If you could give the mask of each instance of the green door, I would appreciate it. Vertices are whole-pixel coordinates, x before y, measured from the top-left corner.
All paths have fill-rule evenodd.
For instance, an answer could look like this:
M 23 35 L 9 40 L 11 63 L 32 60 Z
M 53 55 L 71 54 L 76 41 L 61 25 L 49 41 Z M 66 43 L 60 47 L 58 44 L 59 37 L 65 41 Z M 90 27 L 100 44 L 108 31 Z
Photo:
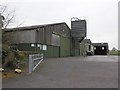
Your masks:
M 59 57 L 60 54 L 59 47 L 57 46 L 48 45 L 47 47 L 46 54 L 45 52 L 46 57 Z
M 60 38 L 60 57 L 69 56 L 70 56 L 70 39 L 62 36 Z

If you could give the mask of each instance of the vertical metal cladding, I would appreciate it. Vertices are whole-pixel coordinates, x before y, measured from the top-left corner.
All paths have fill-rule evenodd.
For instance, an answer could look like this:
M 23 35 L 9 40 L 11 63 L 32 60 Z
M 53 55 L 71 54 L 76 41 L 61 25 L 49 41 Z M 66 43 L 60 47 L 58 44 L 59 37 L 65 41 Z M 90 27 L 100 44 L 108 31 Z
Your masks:
M 14 28 L 10 30 L 9 30 L 5 32 L 12 33 L 15 40 L 14 39 L 14 43 L 18 48 L 19 50 L 26 51 L 34 51 L 38 53 L 43 53 L 45 57 L 57 57 L 70 56 L 70 29 L 67 25 L 66 23 L 56 23 L 56 24 L 40 25 L 36 26 L 22 27 L 18 28 Z M 11 32 L 12 30 L 14 33 L 14 34 Z M 46 49 L 43 48 L 45 47 Z
M 70 39 L 62 36 L 60 38 L 60 56 L 62 57 L 66 56 L 70 56 Z
M 14 44 L 27 43 L 36 43 L 36 31 L 34 30 L 24 30 L 20 31 L 18 30 L 17 32 L 17 30 L 13 32 L 6 32 L 6 35 L 7 33 L 9 37 L 9 34 L 12 41 Z
M 70 30 L 68 26 L 64 23 L 59 24 L 49 25 L 44 27 L 45 29 L 44 28 L 45 32 L 45 36 L 44 40 L 45 38 L 45 43 L 47 46 L 46 57 L 57 57 L 70 56 Z
M 83 56 L 86 51 L 85 48 L 86 50 L 85 43 L 80 43 L 80 55 Z
M 86 20 L 85 20 L 75 19 L 77 20 L 72 21 L 74 20 L 71 20 L 71 32 L 72 40 L 72 44 L 70 45 L 72 45 L 71 49 L 72 47 L 72 52 L 70 53 L 74 56 L 76 56 L 80 55 L 80 47 L 79 43 L 86 37 L 86 30 L 87 32 L 86 28 L 87 30 L 86 25 Z
M 72 50 L 71 54 L 72 56 L 76 56 L 80 55 L 80 49 L 79 40 L 75 39 L 72 39 Z
M 71 33 L 69 28 L 66 24 L 62 24 L 61 26 L 61 30 L 60 43 L 60 56 L 62 57 L 66 56 L 70 56 L 70 41 L 71 37 L 70 39 L 70 33 Z
M 36 29 L 36 43 L 44 43 L 44 28 L 43 27 L 41 28 Z
M 72 38 L 73 37 L 77 38 L 86 37 L 86 20 L 74 20 L 76 21 L 71 21 L 72 34 Z
M 45 39 L 44 44 L 47 45 L 47 49 L 48 50 L 44 51 L 45 56 L 48 57 L 59 57 L 59 51 L 60 53 L 59 48 L 59 40 L 58 42 L 59 38 L 59 35 L 57 35 L 53 33 L 54 29 L 54 25 L 47 25 L 49 26 L 44 26 L 44 31 L 45 29 L 44 36 L 45 34 L 44 39 Z
M 48 26 L 44 26 L 44 36 L 45 34 L 44 39 L 45 39 L 44 43 L 48 45 L 53 45 L 51 43 L 52 33 L 54 29 L 52 25 Z
M 55 34 L 52 34 L 51 43 L 53 46 L 60 46 L 60 36 Z
M 47 50 L 42 53 L 44 53 L 46 57 L 59 57 L 60 55 L 59 50 L 60 50 L 58 46 L 47 45 Z

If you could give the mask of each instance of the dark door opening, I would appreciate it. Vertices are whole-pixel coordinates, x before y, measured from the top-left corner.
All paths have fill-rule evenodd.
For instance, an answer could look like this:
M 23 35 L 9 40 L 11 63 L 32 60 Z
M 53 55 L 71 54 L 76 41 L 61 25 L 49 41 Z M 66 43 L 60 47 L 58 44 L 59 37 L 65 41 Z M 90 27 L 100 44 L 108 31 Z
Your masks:
M 107 55 L 107 51 L 105 46 L 96 46 L 94 51 L 94 55 Z

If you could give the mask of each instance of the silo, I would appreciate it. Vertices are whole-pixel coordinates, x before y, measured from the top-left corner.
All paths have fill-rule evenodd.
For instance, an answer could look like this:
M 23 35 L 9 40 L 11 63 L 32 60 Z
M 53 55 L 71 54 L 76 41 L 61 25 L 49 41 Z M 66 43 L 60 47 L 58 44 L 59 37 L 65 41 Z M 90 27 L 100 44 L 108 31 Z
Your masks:
M 80 47 L 75 48 L 77 47 L 75 46 L 79 46 L 79 44 L 86 36 L 87 29 L 86 25 L 87 27 L 86 22 L 86 20 L 81 20 L 77 18 L 72 18 L 71 21 L 71 35 L 72 39 L 71 46 L 72 44 L 71 51 L 72 51 L 71 54 L 72 56 L 76 55 L 80 55 L 80 51 L 79 53 L 80 50 Z M 77 43 L 78 45 L 76 45 Z M 76 20 L 73 20 L 74 19 Z

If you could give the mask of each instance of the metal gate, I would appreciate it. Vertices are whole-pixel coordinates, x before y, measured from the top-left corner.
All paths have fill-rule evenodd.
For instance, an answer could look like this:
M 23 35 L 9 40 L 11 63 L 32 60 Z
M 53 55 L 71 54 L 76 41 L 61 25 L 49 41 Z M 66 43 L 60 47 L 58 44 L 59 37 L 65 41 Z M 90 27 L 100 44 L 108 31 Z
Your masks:
M 29 73 L 32 73 L 36 68 L 43 60 L 43 54 L 31 54 L 33 55 L 29 55 Z

